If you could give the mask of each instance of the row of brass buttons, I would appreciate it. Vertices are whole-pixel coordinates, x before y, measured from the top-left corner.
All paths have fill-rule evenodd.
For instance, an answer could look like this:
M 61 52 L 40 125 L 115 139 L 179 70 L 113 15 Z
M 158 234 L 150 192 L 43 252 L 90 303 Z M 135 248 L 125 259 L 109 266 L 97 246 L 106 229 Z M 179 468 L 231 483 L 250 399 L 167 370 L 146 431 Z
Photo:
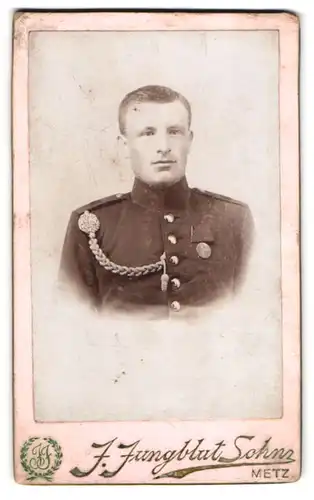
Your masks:
M 181 308 L 181 304 L 177 301 L 173 301 L 170 305 L 171 309 L 176 312 L 178 312 Z M 178 278 L 174 278 L 170 281 L 173 285 L 174 289 L 179 289 L 181 285 L 181 283 L 179 279 Z M 170 213 L 165 215 L 164 214 L 164 219 L 169 223 L 173 223 L 175 219 L 174 215 Z M 169 242 L 173 245 L 177 244 L 177 239 L 175 235 L 173 234 L 169 234 L 167 238 Z M 179 261 L 179 259 L 176 255 L 172 255 L 169 259 L 172 264 L 174 265 L 178 265 Z
M 167 222 L 172 223 L 174 222 L 175 218 L 173 214 L 169 213 L 169 214 L 164 215 L 164 218 Z M 170 262 L 174 265 L 177 265 L 179 262 L 179 258 L 175 255 L 174 255 L 169 258 Z M 173 244 L 176 244 L 177 242 L 175 235 L 171 234 L 168 237 L 168 241 Z

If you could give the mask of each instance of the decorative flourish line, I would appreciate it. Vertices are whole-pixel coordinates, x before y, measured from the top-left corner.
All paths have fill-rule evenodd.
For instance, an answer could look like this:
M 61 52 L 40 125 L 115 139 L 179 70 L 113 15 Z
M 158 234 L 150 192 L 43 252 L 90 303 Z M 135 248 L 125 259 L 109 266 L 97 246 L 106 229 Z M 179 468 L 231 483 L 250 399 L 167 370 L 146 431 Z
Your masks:
M 226 468 L 241 467 L 247 466 L 250 467 L 260 466 L 277 465 L 290 464 L 296 461 L 293 459 L 288 459 L 283 461 L 263 462 L 248 462 L 228 464 L 216 464 L 205 466 L 192 467 L 174 470 L 164 474 L 154 477 L 155 480 L 165 478 L 174 478 L 181 479 L 185 477 L 190 474 L 201 471 Z

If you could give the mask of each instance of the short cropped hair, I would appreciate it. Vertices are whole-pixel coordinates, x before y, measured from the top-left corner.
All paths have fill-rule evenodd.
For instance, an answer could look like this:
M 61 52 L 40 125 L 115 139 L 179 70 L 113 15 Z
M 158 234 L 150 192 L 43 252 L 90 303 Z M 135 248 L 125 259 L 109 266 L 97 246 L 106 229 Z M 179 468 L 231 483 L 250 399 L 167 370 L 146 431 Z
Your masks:
M 120 132 L 124 135 L 126 131 L 125 118 L 129 106 L 134 103 L 150 102 L 163 103 L 170 103 L 177 100 L 181 102 L 187 110 L 189 126 L 190 128 L 192 115 L 190 103 L 188 101 L 182 94 L 168 87 L 156 85 L 148 85 L 134 90 L 126 95 L 121 102 L 119 108 L 119 124 Z

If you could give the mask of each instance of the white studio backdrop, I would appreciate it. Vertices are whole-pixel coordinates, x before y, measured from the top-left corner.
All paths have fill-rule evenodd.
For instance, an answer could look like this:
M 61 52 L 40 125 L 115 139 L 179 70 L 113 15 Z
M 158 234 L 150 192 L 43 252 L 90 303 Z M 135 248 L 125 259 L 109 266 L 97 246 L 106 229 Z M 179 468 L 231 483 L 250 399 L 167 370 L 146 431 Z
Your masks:
M 277 31 L 207 32 L 63 32 L 41 32 L 31 34 L 29 59 L 32 276 L 33 304 L 35 397 L 37 417 L 44 420 L 199 418 L 235 418 L 276 417 L 281 415 L 280 234 L 278 70 L 279 60 Z M 178 322 L 163 324 L 139 320 L 135 322 L 91 319 L 83 308 L 55 314 L 51 296 L 57 275 L 61 249 L 68 219 L 72 210 L 92 200 L 132 189 L 131 168 L 119 149 L 117 115 L 119 103 L 127 92 L 146 84 L 157 84 L 169 86 L 184 94 L 191 103 L 193 116 L 192 125 L 195 137 L 189 159 L 187 176 L 190 185 L 236 198 L 249 204 L 255 221 L 256 235 L 254 250 L 245 289 L 234 303 L 203 313 L 198 323 Z M 53 353 L 55 361 L 52 367 L 49 361 Z

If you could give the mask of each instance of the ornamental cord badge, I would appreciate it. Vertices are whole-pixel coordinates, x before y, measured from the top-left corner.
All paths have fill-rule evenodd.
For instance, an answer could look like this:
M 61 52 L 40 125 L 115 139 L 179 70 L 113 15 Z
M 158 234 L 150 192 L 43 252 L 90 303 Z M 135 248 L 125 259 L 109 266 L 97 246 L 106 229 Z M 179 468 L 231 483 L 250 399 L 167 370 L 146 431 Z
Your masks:
M 166 271 L 166 258 L 165 253 L 162 254 L 159 261 L 141 266 L 132 267 L 130 266 L 122 266 L 111 261 L 104 253 L 100 247 L 95 233 L 100 229 L 100 223 L 96 215 L 86 210 L 78 219 L 78 226 L 80 230 L 88 235 L 89 239 L 89 246 L 97 261 L 103 268 L 111 272 L 122 276 L 135 277 L 146 276 L 144 275 L 155 273 L 163 270 L 161 277 L 161 290 L 166 291 L 167 289 L 169 278 Z

